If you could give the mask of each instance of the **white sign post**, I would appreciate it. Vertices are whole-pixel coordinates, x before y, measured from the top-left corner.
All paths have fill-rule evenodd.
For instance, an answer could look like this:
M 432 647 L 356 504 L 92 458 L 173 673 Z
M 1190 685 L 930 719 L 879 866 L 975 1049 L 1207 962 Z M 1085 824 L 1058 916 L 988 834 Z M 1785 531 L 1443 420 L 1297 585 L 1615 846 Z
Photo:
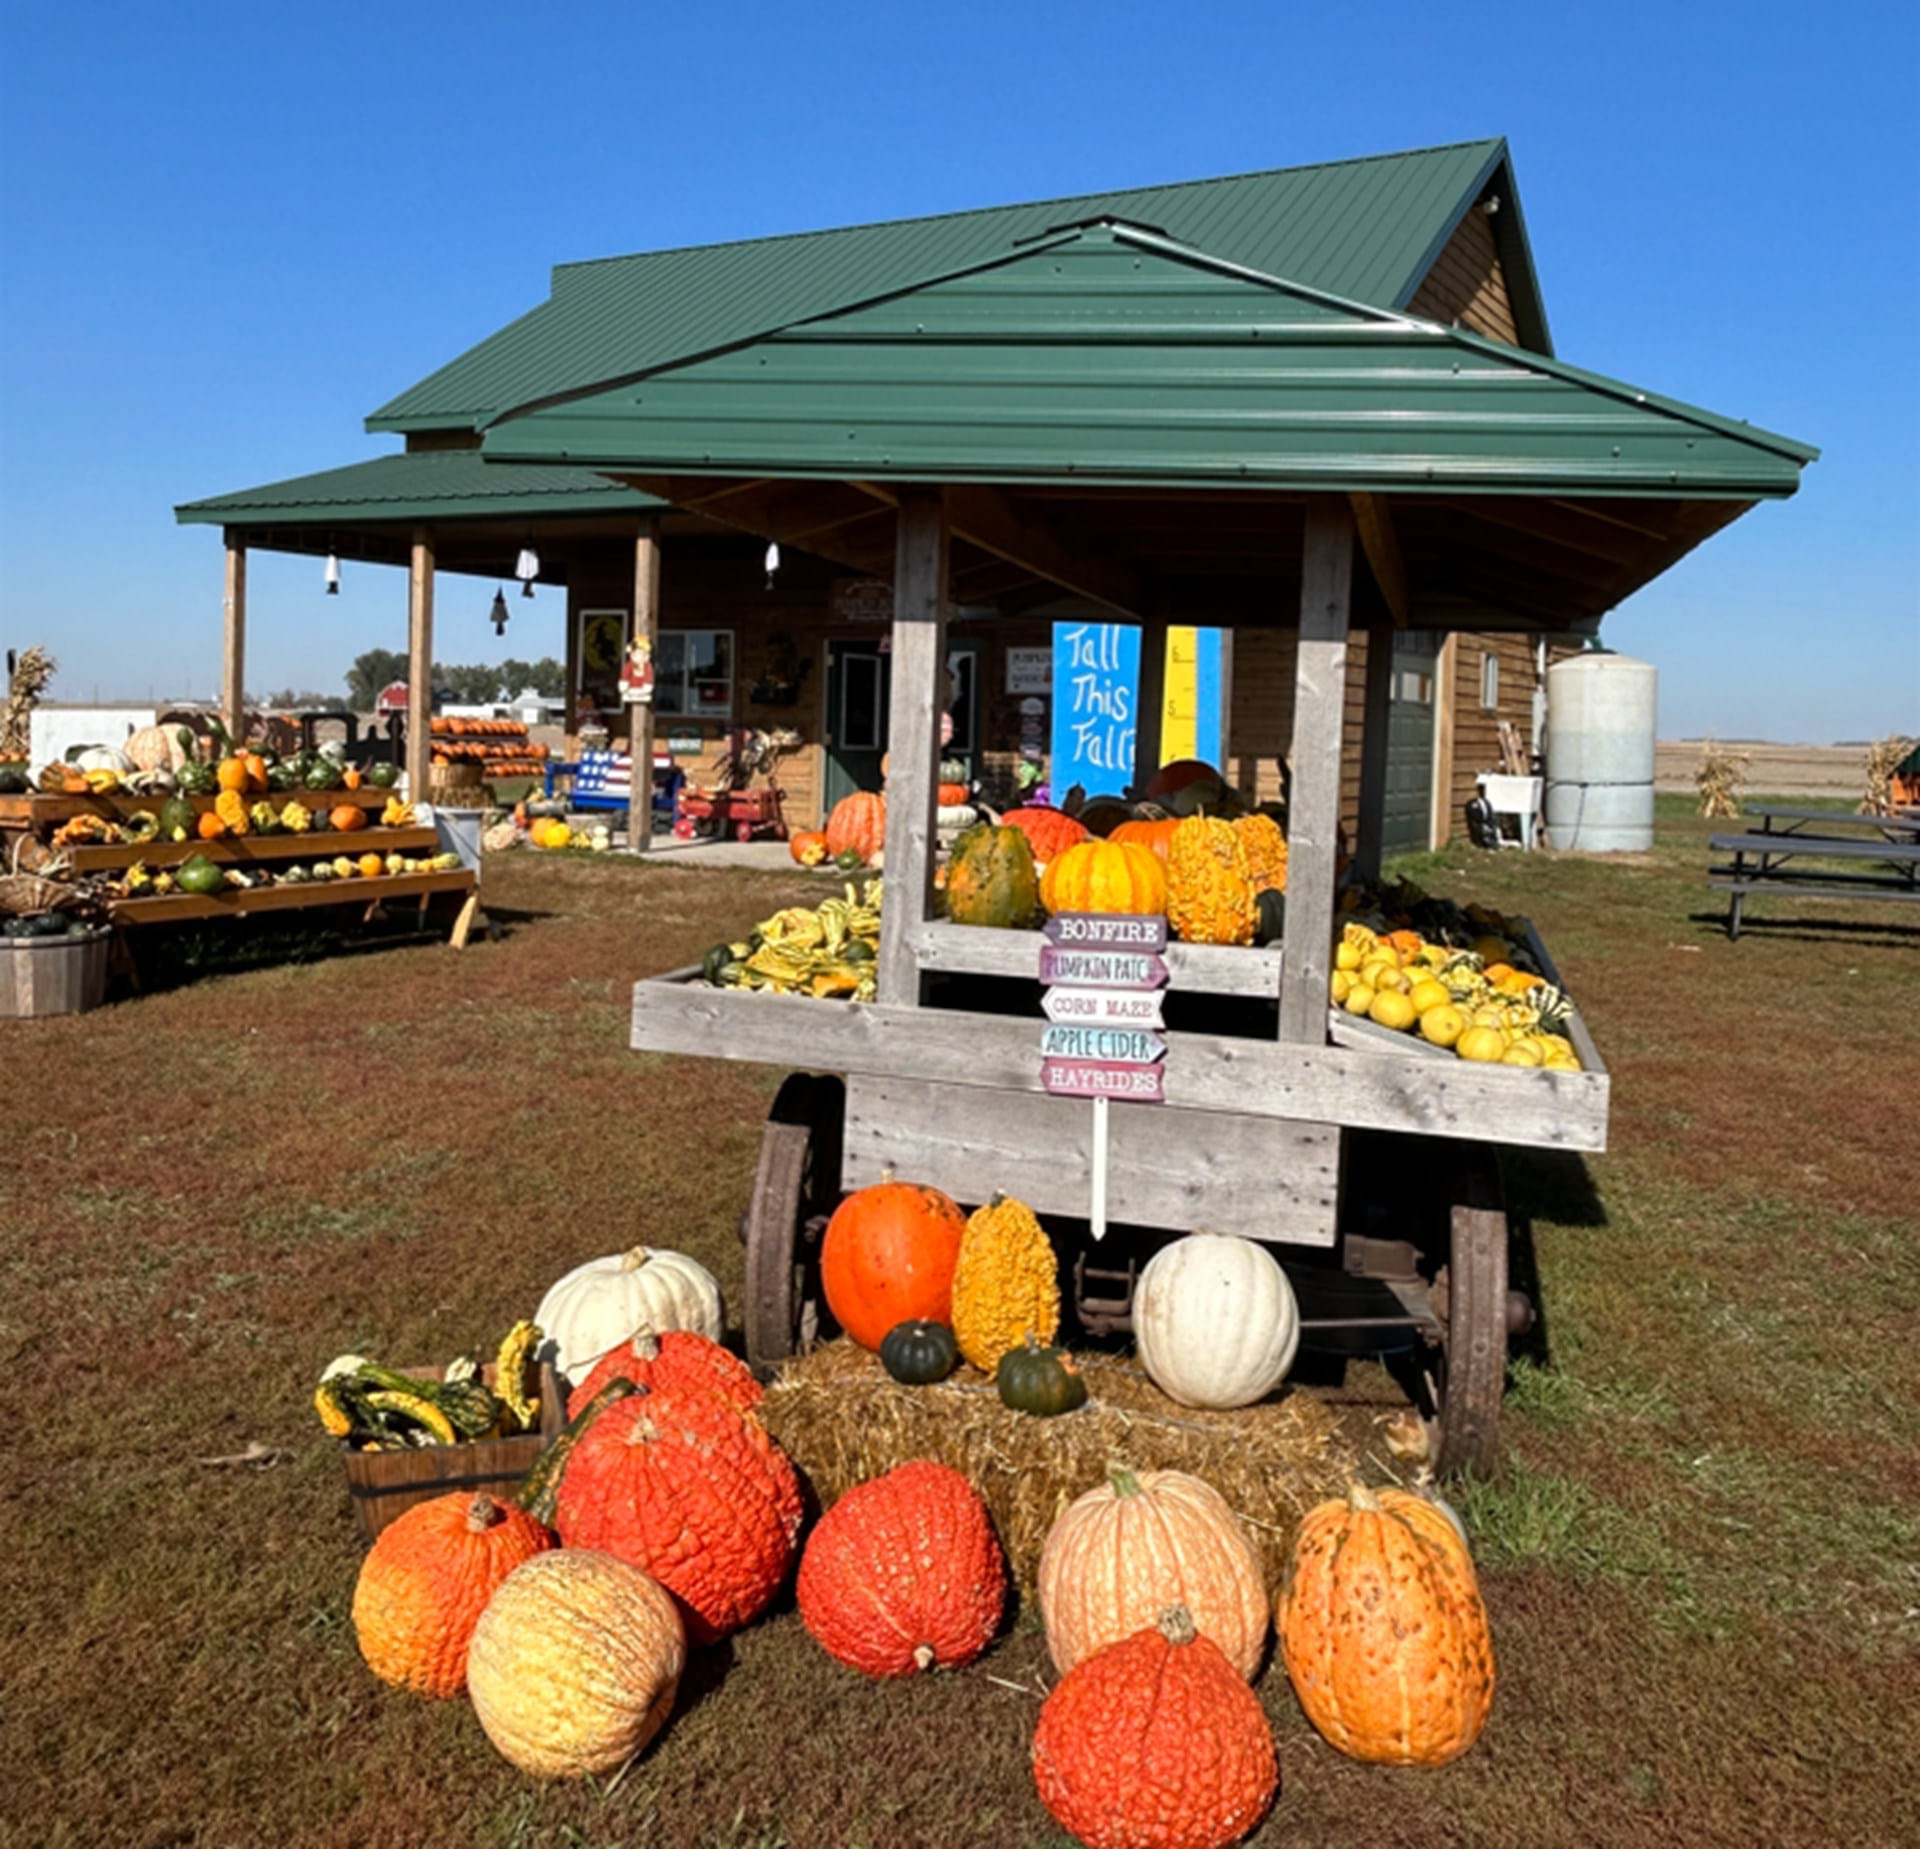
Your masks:
M 1090 1098 L 1093 1108 L 1090 1223 L 1092 1238 L 1100 1242 L 1106 1233 L 1110 1101 L 1164 1102 L 1165 1041 L 1161 990 L 1168 981 L 1166 919 L 1116 914 L 1060 913 L 1047 920 L 1039 970 L 1047 1023 L 1042 1035 L 1042 1081 L 1049 1095 Z

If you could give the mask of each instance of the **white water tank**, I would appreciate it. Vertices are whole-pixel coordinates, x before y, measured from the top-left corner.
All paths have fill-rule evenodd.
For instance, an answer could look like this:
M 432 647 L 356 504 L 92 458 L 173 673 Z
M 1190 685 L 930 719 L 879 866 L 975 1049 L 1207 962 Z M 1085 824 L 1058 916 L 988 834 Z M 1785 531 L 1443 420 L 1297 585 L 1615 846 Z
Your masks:
M 1653 834 L 1657 670 L 1648 663 L 1612 653 L 1584 653 L 1555 663 L 1547 672 L 1547 749 L 1546 828 L 1552 848 L 1596 853 L 1649 851 Z

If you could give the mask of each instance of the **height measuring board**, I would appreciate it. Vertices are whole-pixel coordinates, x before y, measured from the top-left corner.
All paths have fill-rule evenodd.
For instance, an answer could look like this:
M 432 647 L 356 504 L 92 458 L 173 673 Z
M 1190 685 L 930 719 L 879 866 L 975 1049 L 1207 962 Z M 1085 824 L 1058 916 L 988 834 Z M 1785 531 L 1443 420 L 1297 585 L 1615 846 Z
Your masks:
M 1115 914 L 1057 913 L 1046 922 L 1039 971 L 1046 1024 L 1042 1034 L 1042 1083 L 1048 1095 L 1090 1099 L 1093 1112 L 1090 1224 L 1093 1239 L 1101 1240 L 1106 1232 L 1110 1102 L 1163 1103 L 1166 1047 L 1161 991 L 1168 982 L 1166 918 Z

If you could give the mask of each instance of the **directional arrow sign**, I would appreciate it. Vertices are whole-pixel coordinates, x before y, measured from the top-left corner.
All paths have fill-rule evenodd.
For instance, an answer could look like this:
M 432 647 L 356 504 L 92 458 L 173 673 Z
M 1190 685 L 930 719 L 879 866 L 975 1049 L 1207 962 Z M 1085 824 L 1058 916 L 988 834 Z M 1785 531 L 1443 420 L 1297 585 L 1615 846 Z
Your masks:
M 1049 1021 L 1058 1024 L 1116 1025 L 1150 1029 L 1164 1028 L 1163 996 L 1155 990 L 1061 987 L 1044 991 L 1041 1002 Z
M 1128 1027 L 1053 1024 L 1043 1030 L 1042 1057 L 1140 1064 L 1149 1064 L 1164 1058 L 1168 1044 L 1161 1034 L 1148 1030 Z
M 1168 941 L 1167 918 L 1101 913 L 1062 912 L 1048 917 L 1043 928 L 1047 939 L 1060 946 L 1154 952 L 1164 950 Z
M 1041 946 L 1039 980 L 1045 985 L 1152 990 L 1166 985 L 1170 972 L 1164 959 L 1156 953 L 1123 950 L 1063 948 L 1048 944 Z
M 1110 1099 L 1137 1103 L 1164 1102 L 1164 1066 L 1159 1064 L 1141 1066 L 1091 1060 L 1049 1058 L 1042 1062 L 1043 1087 L 1051 1095 L 1101 1100 Z M 1104 1213 L 1094 1216 L 1103 1222 Z

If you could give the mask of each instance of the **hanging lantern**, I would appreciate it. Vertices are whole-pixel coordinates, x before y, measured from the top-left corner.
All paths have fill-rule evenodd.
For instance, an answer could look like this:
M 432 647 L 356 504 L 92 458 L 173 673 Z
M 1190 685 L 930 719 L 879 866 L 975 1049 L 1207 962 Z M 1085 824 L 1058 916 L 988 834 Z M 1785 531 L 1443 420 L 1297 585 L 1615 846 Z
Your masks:
M 767 548 L 764 559 L 764 567 L 766 575 L 766 588 L 770 590 L 774 587 L 775 576 L 781 565 L 780 549 L 777 542 L 770 542 Z
M 337 555 L 330 551 L 326 559 L 324 568 L 325 594 L 334 595 L 339 594 L 341 577 L 339 561 Z
M 503 588 L 497 586 L 489 614 L 497 635 L 503 635 L 509 619 L 509 610 L 504 595 Z
M 537 552 L 529 545 L 520 549 L 515 566 L 515 577 L 521 581 L 523 598 L 534 597 L 533 585 L 540 572 L 540 562 Z

